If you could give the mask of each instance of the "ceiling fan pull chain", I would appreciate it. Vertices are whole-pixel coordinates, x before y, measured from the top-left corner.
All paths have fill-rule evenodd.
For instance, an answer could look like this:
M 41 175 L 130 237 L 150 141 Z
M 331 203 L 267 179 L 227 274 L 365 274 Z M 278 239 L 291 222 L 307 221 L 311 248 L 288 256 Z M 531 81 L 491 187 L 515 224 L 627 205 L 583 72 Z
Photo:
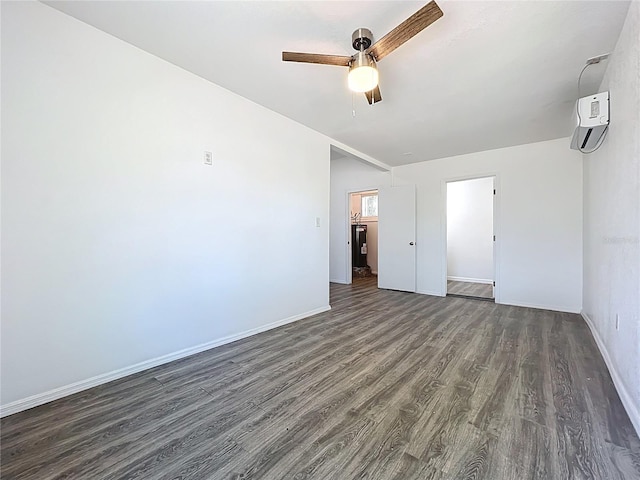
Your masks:
M 356 116 L 355 102 L 354 97 L 354 93 L 352 90 L 351 94 L 352 100 L 352 117 L 355 118 Z

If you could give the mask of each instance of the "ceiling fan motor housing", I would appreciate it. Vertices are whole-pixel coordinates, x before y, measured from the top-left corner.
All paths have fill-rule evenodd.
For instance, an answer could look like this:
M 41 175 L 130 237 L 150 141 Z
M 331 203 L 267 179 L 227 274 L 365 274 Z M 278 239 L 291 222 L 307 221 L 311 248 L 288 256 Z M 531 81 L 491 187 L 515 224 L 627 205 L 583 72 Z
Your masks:
M 355 50 L 362 52 L 369 48 L 372 44 L 373 37 L 372 33 L 369 29 L 363 28 L 358 28 L 353 32 L 352 37 L 352 45 Z

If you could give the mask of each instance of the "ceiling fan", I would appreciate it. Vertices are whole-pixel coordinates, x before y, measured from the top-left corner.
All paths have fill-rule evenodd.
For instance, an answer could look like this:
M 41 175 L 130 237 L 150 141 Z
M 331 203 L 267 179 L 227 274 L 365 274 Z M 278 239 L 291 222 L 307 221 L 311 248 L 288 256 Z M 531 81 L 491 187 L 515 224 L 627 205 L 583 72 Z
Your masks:
M 365 28 L 359 28 L 352 33 L 352 46 L 358 52 L 352 56 L 317 54 L 293 52 L 282 52 L 282 61 L 322 64 L 349 67 L 348 82 L 350 90 L 364 93 L 370 105 L 382 100 L 380 91 L 377 64 L 383 58 L 441 17 L 443 13 L 435 1 L 431 1 L 372 45 L 373 36 L 370 30 Z

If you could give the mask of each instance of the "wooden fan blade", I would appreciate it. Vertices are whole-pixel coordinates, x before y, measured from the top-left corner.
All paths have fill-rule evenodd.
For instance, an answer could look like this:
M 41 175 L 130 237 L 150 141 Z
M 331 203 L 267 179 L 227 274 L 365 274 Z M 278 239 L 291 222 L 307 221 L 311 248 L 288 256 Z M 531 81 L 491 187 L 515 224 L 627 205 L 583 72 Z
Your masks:
M 282 61 L 322 64 L 325 65 L 348 66 L 351 60 L 351 57 L 347 56 L 304 53 L 292 52 L 282 52 Z
M 431 1 L 375 43 L 368 51 L 375 57 L 376 61 L 380 60 L 424 29 L 443 16 L 443 13 L 435 1 Z
M 370 106 L 371 105 L 381 101 L 382 99 L 380 90 L 379 86 L 376 86 L 373 90 L 366 92 L 364 92 L 368 102 Z

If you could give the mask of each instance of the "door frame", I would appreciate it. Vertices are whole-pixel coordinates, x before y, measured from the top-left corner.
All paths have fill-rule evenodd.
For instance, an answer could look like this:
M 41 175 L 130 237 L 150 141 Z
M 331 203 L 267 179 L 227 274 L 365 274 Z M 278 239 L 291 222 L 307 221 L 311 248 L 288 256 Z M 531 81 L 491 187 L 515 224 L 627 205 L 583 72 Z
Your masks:
M 493 273 L 495 285 L 494 290 L 494 300 L 496 304 L 500 302 L 501 283 L 500 278 L 500 246 L 501 242 L 500 225 L 500 200 L 501 196 L 500 179 L 498 172 L 489 172 L 487 173 L 459 176 L 446 178 L 441 181 L 441 195 L 443 207 L 441 213 L 441 221 L 442 227 L 441 238 L 443 255 L 441 268 L 442 274 L 442 281 L 441 286 L 442 296 L 446 296 L 447 292 L 448 265 L 447 264 L 448 253 L 447 230 L 447 184 L 460 181 L 471 180 L 486 178 L 493 178 L 493 185 L 496 192 L 493 198 L 493 233 L 496 239 L 493 243 Z
M 351 194 L 371 191 L 375 190 L 377 192 L 380 188 L 380 186 L 374 186 L 376 187 L 351 189 L 346 190 L 346 209 L 345 207 L 346 224 L 345 228 L 346 234 L 346 244 L 345 242 L 346 253 L 345 257 L 346 261 L 345 269 L 346 273 L 346 284 L 352 284 L 352 258 L 351 235 L 351 217 L 350 219 Z

